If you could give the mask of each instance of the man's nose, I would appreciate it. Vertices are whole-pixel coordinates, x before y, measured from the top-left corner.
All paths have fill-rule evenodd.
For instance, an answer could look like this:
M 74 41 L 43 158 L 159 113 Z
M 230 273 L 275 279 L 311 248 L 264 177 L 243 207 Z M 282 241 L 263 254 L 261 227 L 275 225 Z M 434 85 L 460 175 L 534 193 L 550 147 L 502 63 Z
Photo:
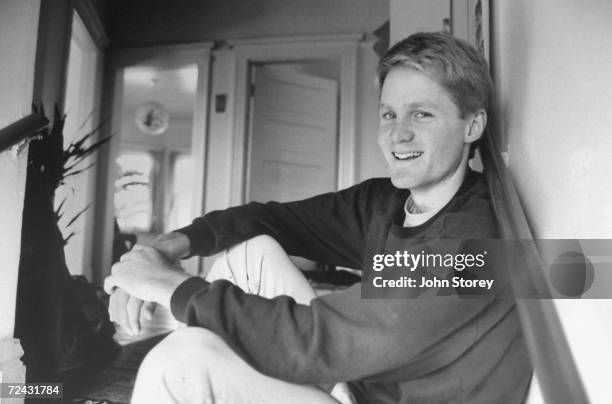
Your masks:
M 410 122 L 404 121 L 399 121 L 395 126 L 391 134 L 391 139 L 395 142 L 409 142 L 413 140 L 415 135 L 413 128 Z

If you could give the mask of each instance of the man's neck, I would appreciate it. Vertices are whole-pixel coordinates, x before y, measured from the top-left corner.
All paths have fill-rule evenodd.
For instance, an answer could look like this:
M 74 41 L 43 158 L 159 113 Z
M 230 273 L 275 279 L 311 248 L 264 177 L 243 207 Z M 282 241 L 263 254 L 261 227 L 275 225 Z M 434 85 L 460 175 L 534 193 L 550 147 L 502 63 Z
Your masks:
M 467 172 L 467 165 L 461 164 L 457 170 L 453 174 L 434 186 L 424 189 L 411 189 L 410 197 L 413 201 L 409 204 L 412 208 L 414 213 L 431 213 L 432 216 L 445 206 L 449 202 L 459 189 L 464 179 Z

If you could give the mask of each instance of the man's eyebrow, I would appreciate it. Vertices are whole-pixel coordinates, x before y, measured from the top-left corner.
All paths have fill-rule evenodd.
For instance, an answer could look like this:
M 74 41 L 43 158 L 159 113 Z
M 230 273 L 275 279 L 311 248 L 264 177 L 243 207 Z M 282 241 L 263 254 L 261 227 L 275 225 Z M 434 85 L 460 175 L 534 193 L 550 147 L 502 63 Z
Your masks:
M 435 103 L 431 102 L 424 101 L 422 102 L 416 102 L 409 104 L 409 106 L 414 108 L 417 107 L 422 107 L 435 108 Z

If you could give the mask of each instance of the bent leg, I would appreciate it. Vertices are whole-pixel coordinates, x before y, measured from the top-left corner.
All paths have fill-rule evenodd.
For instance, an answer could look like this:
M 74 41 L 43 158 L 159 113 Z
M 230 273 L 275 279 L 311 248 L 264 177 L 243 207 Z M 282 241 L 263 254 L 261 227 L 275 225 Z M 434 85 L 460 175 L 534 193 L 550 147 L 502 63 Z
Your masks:
M 217 335 L 205 329 L 188 327 L 177 331 L 170 335 L 154 348 L 146 357 L 139 370 L 132 398 L 132 403 L 257 403 L 265 404 L 284 403 L 339 403 L 335 399 L 317 387 L 293 384 L 266 376 L 255 370 L 241 358 Z
M 216 260 L 206 278 L 210 282 L 220 279 L 226 279 L 238 286 L 246 292 L 268 298 L 284 295 L 290 296 L 298 303 L 308 305 L 316 296 L 312 287 L 278 242 L 273 238 L 267 235 L 260 235 L 239 244 L 227 250 Z M 346 383 L 336 383 L 330 394 L 341 403 L 353 403 L 354 401 Z
M 205 329 L 197 328 L 184 328 L 170 335 L 148 354 L 139 371 L 133 396 L 133 402 L 226 403 L 350 403 L 354 402 L 345 383 L 337 383 L 331 395 L 316 386 L 297 385 L 263 375 L 243 360 L 217 335 Z M 269 298 L 281 295 L 292 296 L 298 303 L 309 304 L 316 294 L 302 273 L 293 263 L 277 241 L 265 235 L 248 240 L 233 247 L 221 254 L 206 277 L 208 281 L 226 279 L 238 286 L 246 292 Z
M 238 286 L 246 292 L 268 298 L 283 295 L 292 296 L 298 303 L 307 304 L 317 296 L 309 283 L 276 240 L 266 235 L 261 235 L 234 246 L 223 253 L 214 263 L 206 279 L 211 282 L 220 279 L 226 279 Z

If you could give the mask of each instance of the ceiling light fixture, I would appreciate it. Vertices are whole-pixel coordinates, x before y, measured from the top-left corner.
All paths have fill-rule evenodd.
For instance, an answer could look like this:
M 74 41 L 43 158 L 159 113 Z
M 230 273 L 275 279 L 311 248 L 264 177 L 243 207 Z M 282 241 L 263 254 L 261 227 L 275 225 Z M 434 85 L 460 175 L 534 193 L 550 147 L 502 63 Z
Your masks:
M 135 115 L 135 123 L 138 129 L 143 133 L 156 136 L 162 134 L 167 130 L 169 123 L 169 115 L 165 107 L 160 102 L 154 101 L 148 101 L 139 106 L 136 110 Z M 153 88 L 152 93 L 154 94 L 158 80 L 158 78 L 152 78 Z

